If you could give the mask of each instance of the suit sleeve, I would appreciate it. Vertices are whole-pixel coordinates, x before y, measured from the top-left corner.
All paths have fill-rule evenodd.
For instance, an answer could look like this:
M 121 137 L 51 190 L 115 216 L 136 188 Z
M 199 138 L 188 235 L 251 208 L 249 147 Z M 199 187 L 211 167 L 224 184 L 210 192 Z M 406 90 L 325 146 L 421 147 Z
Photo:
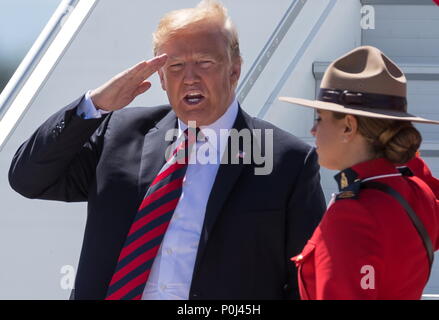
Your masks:
M 69 202 L 75 202 L 86 201 L 88 197 L 88 191 L 90 183 L 94 177 L 102 148 L 105 132 L 111 115 L 107 115 L 99 119 L 83 119 L 77 115 L 77 107 L 83 98 L 77 100 L 52 116 L 38 128 L 36 132 L 25 142 L 21 146 L 13 157 L 9 172 L 9 181 L 12 188 L 25 197 L 33 199 L 55 200 Z
M 295 299 L 299 298 L 298 294 L 297 273 L 296 266 L 290 259 L 301 252 L 307 241 L 312 235 L 319 223 L 326 209 L 326 203 L 320 182 L 319 166 L 317 162 L 317 154 L 313 147 L 305 158 L 302 170 L 295 182 L 295 186 L 289 201 L 287 217 L 287 232 L 286 261 L 288 261 L 288 284 L 292 284 L 286 298 Z

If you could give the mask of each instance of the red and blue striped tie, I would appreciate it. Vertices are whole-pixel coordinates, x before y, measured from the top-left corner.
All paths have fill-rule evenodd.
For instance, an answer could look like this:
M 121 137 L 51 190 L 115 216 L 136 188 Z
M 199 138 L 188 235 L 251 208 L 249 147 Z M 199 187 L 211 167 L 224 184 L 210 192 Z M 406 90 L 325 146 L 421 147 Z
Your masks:
M 196 130 L 186 130 L 182 137 L 183 139 L 151 184 L 131 226 L 118 260 L 117 265 L 108 289 L 106 300 L 140 300 L 151 270 L 153 262 L 157 254 L 166 231 L 182 193 L 182 186 L 187 167 L 189 155 L 196 139 Z

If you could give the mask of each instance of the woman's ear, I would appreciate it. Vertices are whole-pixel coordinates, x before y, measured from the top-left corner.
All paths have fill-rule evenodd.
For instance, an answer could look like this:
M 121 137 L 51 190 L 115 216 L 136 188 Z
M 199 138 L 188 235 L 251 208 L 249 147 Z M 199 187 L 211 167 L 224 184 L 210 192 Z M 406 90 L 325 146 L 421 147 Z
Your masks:
M 356 134 L 358 130 L 358 121 L 356 117 L 352 115 L 347 115 L 344 119 L 344 133 L 343 131 L 344 138 L 344 142 L 347 142 L 352 140 Z

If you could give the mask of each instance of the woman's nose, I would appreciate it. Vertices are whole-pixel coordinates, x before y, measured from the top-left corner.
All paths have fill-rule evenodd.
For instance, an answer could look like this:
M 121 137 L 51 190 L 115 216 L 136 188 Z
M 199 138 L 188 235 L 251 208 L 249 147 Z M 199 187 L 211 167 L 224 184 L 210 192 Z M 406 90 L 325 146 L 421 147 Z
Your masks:
M 316 135 L 316 128 L 317 124 L 313 124 L 315 125 L 311 128 L 310 132 L 313 137 L 317 136 Z

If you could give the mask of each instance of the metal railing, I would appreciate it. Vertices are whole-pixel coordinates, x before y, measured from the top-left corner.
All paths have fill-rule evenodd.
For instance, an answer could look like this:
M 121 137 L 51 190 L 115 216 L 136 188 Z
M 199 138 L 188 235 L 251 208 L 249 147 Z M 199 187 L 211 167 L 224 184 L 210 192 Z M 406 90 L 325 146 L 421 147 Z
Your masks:
M 0 152 L 38 92 L 44 84 L 53 69 L 59 61 L 76 34 L 99 0 L 63 0 L 34 44 L 3 91 L 0 96 Z M 75 16 L 75 21 L 70 21 L 70 16 Z M 69 23 L 69 29 L 62 28 Z
M 70 14 L 75 7 L 79 0 L 63 0 L 60 4 L 26 56 L 10 80 L 0 96 L 0 120 L 2 119 L 11 103 L 21 89 L 40 60 Z
M 241 105 L 262 73 L 280 44 L 305 5 L 308 0 L 294 0 L 277 26 L 264 47 L 243 80 L 239 86 L 237 92 L 238 99 Z
M 257 116 L 262 119 L 264 118 L 272 104 L 278 96 L 280 92 L 300 61 L 320 30 L 322 26 L 334 8 L 337 3 L 337 0 L 330 0 L 328 4 L 323 11 L 318 20 L 315 24 L 300 48 L 288 66 L 280 79 L 273 90 L 265 103 L 259 112 Z

